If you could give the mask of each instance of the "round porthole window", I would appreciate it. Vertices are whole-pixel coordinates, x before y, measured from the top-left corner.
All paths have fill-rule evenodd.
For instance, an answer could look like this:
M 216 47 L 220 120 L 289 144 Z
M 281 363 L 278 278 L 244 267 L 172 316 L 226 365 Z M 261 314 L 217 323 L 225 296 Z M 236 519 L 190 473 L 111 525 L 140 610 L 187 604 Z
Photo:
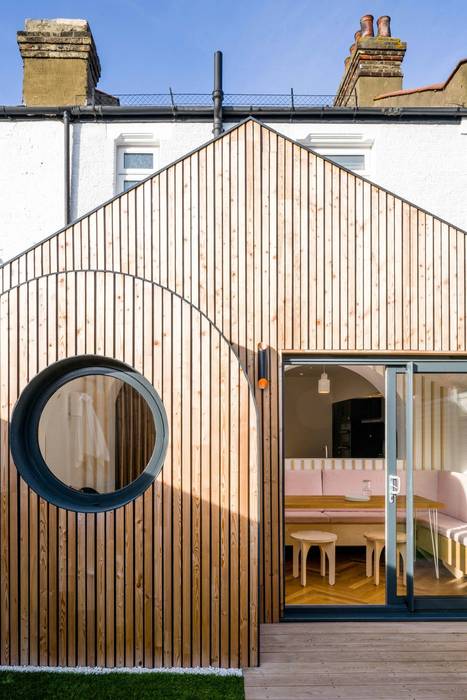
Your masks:
M 161 470 L 167 447 L 168 431 L 166 413 L 160 398 L 152 386 L 143 376 L 124 364 L 110 359 L 94 356 L 82 356 L 57 362 L 38 374 L 23 391 L 15 407 L 11 422 L 11 450 L 14 461 L 22 477 L 41 497 L 58 506 L 76 511 L 95 512 L 107 510 L 124 505 L 145 491 Z

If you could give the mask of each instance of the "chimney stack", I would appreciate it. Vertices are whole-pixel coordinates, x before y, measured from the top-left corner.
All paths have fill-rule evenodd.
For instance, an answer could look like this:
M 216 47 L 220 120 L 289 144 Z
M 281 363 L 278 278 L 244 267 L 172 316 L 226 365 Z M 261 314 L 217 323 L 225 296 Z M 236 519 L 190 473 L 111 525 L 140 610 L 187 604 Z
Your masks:
M 345 60 L 345 66 L 344 75 L 339 86 L 334 106 L 352 106 L 363 107 L 374 106 L 374 98 L 384 93 L 395 91 L 402 89 L 402 75 L 401 66 L 406 50 L 406 43 L 397 38 L 391 37 L 390 16 L 381 16 L 377 21 L 377 36 L 374 36 L 374 17 L 369 14 L 363 16 L 360 21 L 361 29 L 355 33 L 355 42 L 350 49 L 350 54 Z
M 117 99 L 95 89 L 100 76 L 101 68 L 94 40 L 88 22 L 82 19 L 26 19 L 24 31 L 17 32 L 17 39 L 24 66 L 23 79 L 23 103 L 27 106 L 36 106 L 53 107 L 93 104 L 119 104 Z

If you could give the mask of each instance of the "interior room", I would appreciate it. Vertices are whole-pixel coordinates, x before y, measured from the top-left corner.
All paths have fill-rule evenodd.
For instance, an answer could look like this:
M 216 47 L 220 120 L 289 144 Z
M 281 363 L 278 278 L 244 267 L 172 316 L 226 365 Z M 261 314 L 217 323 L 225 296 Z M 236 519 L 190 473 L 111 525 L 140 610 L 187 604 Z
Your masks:
M 155 443 L 155 426 L 149 407 L 140 394 L 131 386 L 119 378 L 106 375 L 87 375 L 73 379 L 57 389 L 46 403 L 39 422 L 38 439 L 41 454 L 53 475 L 67 486 L 85 493 L 101 494 L 115 491 L 132 483 L 144 470 L 150 459 Z
M 384 605 L 386 601 L 385 578 L 385 505 L 386 473 L 385 416 L 386 412 L 385 367 L 376 365 L 309 364 L 286 366 L 284 384 L 285 605 Z M 415 550 L 414 575 L 415 595 L 466 595 L 467 531 L 467 440 L 466 436 L 467 378 L 463 375 L 414 375 L 413 423 L 414 513 Z M 405 381 L 401 374 L 397 384 L 397 474 L 400 485 L 400 496 L 397 501 L 397 595 L 404 596 L 406 592 L 407 542 L 406 532 Z

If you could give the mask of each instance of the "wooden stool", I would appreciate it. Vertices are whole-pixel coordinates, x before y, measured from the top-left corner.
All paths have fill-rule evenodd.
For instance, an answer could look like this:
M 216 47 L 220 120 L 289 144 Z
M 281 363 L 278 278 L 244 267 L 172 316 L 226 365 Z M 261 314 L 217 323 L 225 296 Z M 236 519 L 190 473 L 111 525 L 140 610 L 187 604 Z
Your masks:
M 364 533 L 364 537 L 366 541 L 366 577 L 372 577 L 372 566 L 374 566 L 374 581 L 375 585 L 379 585 L 380 579 L 380 560 L 381 554 L 385 546 L 385 534 L 384 530 L 377 530 Z M 397 576 L 400 576 L 400 558 L 403 562 L 404 580 L 406 576 L 406 543 L 407 539 L 405 533 L 399 532 L 397 534 L 396 556 L 397 558 Z
M 306 587 L 306 564 L 308 552 L 313 545 L 319 546 L 320 550 L 320 570 L 321 576 L 326 576 L 326 556 L 327 554 L 329 565 L 329 585 L 335 585 L 335 553 L 337 534 L 315 530 L 292 532 L 290 537 L 298 541 L 293 546 L 293 576 L 298 578 L 299 558 L 299 554 L 301 554 L 301 585 Z

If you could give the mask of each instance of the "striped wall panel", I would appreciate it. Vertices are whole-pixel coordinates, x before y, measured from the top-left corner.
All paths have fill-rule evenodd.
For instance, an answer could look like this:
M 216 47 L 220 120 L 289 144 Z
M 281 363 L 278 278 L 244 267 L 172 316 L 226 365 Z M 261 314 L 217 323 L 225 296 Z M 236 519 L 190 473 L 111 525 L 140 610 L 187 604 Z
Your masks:
M 285 458 L 284 463 L 285 470 L 297 471 L 348 470 L 355 470 L 359 471 L 363 470 L 372 471 L 382 470 L 386 467 L 384 459 L 372 458 L 361 459 L 343 458 Z
M 256 344 L 261 341 L 271 347 L 271 380 L 268 392 L 255 390 L 262 444 L 261 543 L 259 572 L 261 587 L 261 619 L 270 622 L 279 620 L 281 600 L 282 505 L 281 498 L 279 377 L 282 351 L 407 352 L 466 353 L 465 293 L 466 234 L 413 205 L 314 154 L 251 119 L 189 155 L 15 259 L 0 270 L 0 283 L 4 291 L 50 273 L 75 270 L 104 270 L 142 278 L 175 292 L 201 311 L 228 340 L 251 381 L 255 380 Z M 127 325 L 115 331 L 126 337 Z M 3 471 L 2 494 L 8 480 Z
M 119 273 L 82 271 L 47 275 L 15 287 L 0 296 L 1 484 L 0 517 L 0 664 L 115 666 L 248 666 L 257 663 L 258 597 L 258 459 L 256 407 L 245 375 L 227 341 L 205 316 L 184 300 L 155 284 Z M 19 477 L 8 453 L 8 420 L 17 396 L 31 377 L 54 361 L 78 354 L 102 354 L 131 364 L 152 383 L 163 400 L 168 416 L 170 442 L 164 468 L 154 485 L 132 503 L 109 513 L 77 514 L 56 508 L 36 496 Z

